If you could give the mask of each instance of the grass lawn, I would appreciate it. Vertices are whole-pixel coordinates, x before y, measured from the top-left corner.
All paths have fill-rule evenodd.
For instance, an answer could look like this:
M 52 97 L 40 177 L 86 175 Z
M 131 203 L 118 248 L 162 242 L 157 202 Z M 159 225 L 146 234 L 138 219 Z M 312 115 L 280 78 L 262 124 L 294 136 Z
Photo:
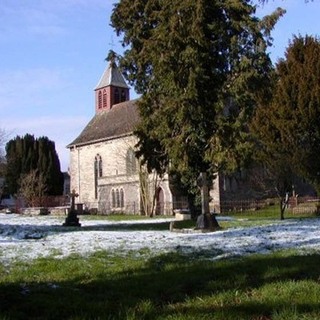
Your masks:
M 257 255 L 242 259 L 219 261 L 198 260 L 191 256 L 183 256 L 175 254 L 163 255 L 145 260 L 130 256 L 122 258 L 103 252 L 98 252 L 87 258 L 73 256 L 60 260 L 47 258 L 37 260 L 30 263 L 18 263 L 7 268 L 2 266 L 0 272 L 0 319 L 166 319 L 253 319 L 257 320 L 278 319 L 320 319 L 320 255 L 297 256 L 292 252 L 284 252 L 271 255 Z
M 137 320 L 150 319 L 187 320 L 191 319 L 234 320 L 244 319 L 257 320 L 281 320 L 320 319 L 320 254 L 311 254 L 302 256 L 293 251 L 283 251 L 268 255 L 254 255 L 244 258 L 212 261 L 194 254 L 184 255 L 175 253 L 159 255 L 155 257 L 141 258 L 135 251 L 124 257 L 113 252 L 99 251 L 87 257 L 73 255 L 63 259 L 49 258 L 42 258 L 28 262 L 16 262 L 8 266 L 0 265 L 0 320 L 19 319 L 117 319 Z M 274 217 L 268 213 L 264 214 L 235 215 L 242 220 L 220 221 L 223 228 L 258 225 L 272 222 L 279 219 L 275 212 Z M 134 224 L 135 230 L 159 230 L 168 228 L 168 221 L 155 225 L 150 218 L 150 223 Z M 192 227 L 195 222 L 181 221 L 180 228 Z M 109 216 L 105 219 L 119 220 L 117 216 Z M 112 228 L 121 228 L 120 222 Z M 286 216 L 291 219 L 296 217 Z

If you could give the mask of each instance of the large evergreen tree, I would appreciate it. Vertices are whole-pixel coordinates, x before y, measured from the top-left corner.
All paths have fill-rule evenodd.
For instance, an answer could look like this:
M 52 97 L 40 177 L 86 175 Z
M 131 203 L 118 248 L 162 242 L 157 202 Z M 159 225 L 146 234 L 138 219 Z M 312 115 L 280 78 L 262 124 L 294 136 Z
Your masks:
M 138 147 L 138 154 L 147 164 L 149 169 L 156 169 L 160 174 L 168 169 L 168 165 L 182 177 L 188 177 L 185 182 L 191 189 L 200 171 L 212 173 L 223 170 L 233 170 L 244 162 L 244 156 L 250 153 L 246 125 L 257 101 L 265 99 L 264 88 L 268 87 L 270 70 L 272 66 L 266 50 L 270 40 L 270 31 L 283 11 L 280 9 L 272 15 L 262 20 L 254 16 L 255 8 L 249 0 L 203 0 L 199 1 L 189 0 L 122 0 L 115 6 L 112 16 L 112 24 L 118 35 L 123 35 L 122 42 L 127 49 L 120 61 L 131 83 L 142 96 L 138 103 L 142 121 L 136 131 L 139 140 Z
M 304 37 L 300 36 L 295 36 L 286 51 L 285 58 L 278 62 L 276 68 L 276 80 L 273 98 L 270 104 L 263 105 L 258 110 L 255 118 L 254 127 L 260 143 L 259 154 L 269 159 L 269 168 L 271 164 L 274 169 L 278 168 L 286 168 L 287 172 L 293 171 L 305 178 L 320 192 L 320 162 L 318 158 L 320 151 L 320 45 L 319 39 L 309 36 Z M 290 178 L 289 174 L 286 179 Z
M 59 159 L 55 149 L 55 144 L 46 137 L 42 137 L 35 139 L 33 135 L 27 134 L 22 137 L 18 136 L 10 141 L 6 144 L 6 157 L 7 161 L 6 182 L 8 188 L 8 192 L 15 195 L 19 189 L 19 182 L 22 176 L 34 171 L 38 172 L 45 181 L 47 195 L 58 195 L 62 194 L 63 188 L 63 176 L 61 172 Z

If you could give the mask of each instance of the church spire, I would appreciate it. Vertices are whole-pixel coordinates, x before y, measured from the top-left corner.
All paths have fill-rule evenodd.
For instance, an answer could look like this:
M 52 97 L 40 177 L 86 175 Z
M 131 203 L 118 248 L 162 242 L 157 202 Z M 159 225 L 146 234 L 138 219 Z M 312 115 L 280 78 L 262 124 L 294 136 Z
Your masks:
M 105 110 L 111 110 L 112 106 L 118 103 L 129 100 L 129 88 L 126 83 L 116 64 L 115 60 L 115 56 L 114 56 L 107 60 L 109 60 L 109 64 L 102 75 L 95 89 L 96 103 L 96 113 Z M 108 57 L 109 58 L 110 52 Z

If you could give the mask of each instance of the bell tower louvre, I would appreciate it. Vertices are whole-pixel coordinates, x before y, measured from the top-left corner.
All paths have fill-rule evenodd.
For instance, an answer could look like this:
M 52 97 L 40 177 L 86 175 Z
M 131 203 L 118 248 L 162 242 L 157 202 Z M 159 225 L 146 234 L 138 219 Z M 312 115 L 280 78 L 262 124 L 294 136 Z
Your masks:
M 120 72 L 116 64 L 112 58 L 108 66 L 105 70 L 98 84 L 95 89 L 95 106 L 96 114 L 102 111 L 111 110 L 112 106 L 121 102 L 130 100 L 129 92 L 129 88 L 126 83 L 123 76 Z

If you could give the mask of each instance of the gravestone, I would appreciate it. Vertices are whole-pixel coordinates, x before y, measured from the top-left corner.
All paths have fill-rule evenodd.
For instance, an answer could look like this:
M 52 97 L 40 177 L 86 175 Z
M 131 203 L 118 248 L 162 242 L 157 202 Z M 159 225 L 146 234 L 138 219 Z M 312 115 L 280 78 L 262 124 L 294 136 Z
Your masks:
M 71 200 L 71 206 L 67 216 L 63 225 L 64 226 L 74 226 L 79 227 L 82 225 L 79 223 L 79 219 L 77 216 L 77 212 L 75 209 L 75 198 L 79 196 L 75 191 L 76 190 L 72 190 L 72 193 L 70 194 Z
M 202 213 L 198 216 L 196 224 L 196 229 L 201 230 L 206 230 L 210 231 L 219 229 L 220 227 L 216 219 L 215 214 L 211 214 L 210 212 L 209 205 L 209 184 L 207 180 L 207 176 L 205 172 L 201 172 L 197 180 L 197 184 L 198 186 L 201 190 L 201 205 L 202 203 L 201 209 Z

